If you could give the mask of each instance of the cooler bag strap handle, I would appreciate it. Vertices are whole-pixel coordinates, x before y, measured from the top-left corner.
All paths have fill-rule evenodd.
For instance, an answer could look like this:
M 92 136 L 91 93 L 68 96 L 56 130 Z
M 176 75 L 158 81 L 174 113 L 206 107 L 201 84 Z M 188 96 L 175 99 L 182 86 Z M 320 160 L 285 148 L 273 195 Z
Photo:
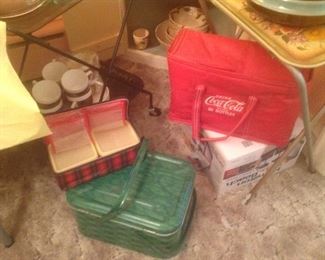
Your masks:
M 253 96 L 249 96 L 245 112 L 244 113 L 238 122 L 225 136 L 216 138 L 204 138 L 200 136 L 201 126 L 201 112 L 203 96 L 205 92 L 206 88 L 204 85 L 199 85 L 195 88 L 196 92 L 193 109 L 192 110 L 192 138 L 197 141 L 207 142 L 210 141 L 221 141 L 225 140 L 230 136 L 240 127 L 250 114 L 255 106 L 257 102 L 257 98 Z
M 148 145 L 148 142 L 145 138 L 142 142 L 141 146 L 138 151 L 136 160 L 130 173 L 128 179 L 123 188 L 122 193 L 119 198 L 117 202 L 112 207 L 109 212 L 108 212 L 102 217 L 102 221 L 103 221 L 114 218 L 116 216 L 123 210 L 128 207 L 131 201 L 135 196 L 136 193 L 138 189 L 138 186 L 141 180 L 138 177 L 140 168 L 142 163 L 146 157 Z

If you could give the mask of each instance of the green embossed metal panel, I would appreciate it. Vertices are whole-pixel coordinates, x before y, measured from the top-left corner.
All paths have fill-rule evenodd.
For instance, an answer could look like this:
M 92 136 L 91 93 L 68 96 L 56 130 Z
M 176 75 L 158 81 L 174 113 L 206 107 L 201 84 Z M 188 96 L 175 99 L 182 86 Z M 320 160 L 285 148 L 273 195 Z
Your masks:
M 160 258 L 170 257 L 176 254 L 180 249 L 195 206 L 195 195 L 193 195 L 193 189 L 195 173 L 190 164 L 184 161 L 160 154 L 146 153 L 142 146 L 139 152 L 137 162 L 134 167 L 129 167 L 109 175 L 80 186 L 67 192 L 67 201 L 73 209 L 78 223 L 79 229 L 84 235 L 118 245 Z

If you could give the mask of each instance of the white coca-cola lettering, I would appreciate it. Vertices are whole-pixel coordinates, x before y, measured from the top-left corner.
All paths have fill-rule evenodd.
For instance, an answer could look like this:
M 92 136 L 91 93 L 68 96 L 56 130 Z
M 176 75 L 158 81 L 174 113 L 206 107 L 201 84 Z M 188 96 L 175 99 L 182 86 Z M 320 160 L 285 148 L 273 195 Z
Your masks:
M 231 97 L 216 95 L 218 96 L 210 96 L 206 98 L 204 103 L 208 106 L 210 107 L 212 106 L 216 108 L 215 111 L 217 113 L 226 113 L 231 112 L 240 113 L 244 110 L 246 103 L 235 99 L 232 99 Z M 208 110 L 211 111 L 211 109 Z
M 213 96 L 208 97 L 205 101 L 205 103 L 208 105 L 212 105 L 217 107 L 221 107 L 225 104 L 226 100 L 219 99 Z
M 236 100 L 231 100 L 227 101 L 224 105 L 224 107 L 227 111 L 228 110 L 240 113 L 241 112 L 243 111 L 245 104 L 245 102 L 241 102 Z

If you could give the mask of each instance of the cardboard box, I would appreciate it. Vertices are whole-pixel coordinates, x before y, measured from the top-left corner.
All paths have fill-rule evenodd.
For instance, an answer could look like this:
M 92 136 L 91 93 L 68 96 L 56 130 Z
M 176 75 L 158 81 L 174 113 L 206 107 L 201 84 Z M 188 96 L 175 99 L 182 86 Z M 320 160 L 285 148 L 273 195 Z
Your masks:
M 205 170 L 209 177 L 217 193 L 221 194 L 249 184 L 255 183 L 265 174 L 267 170 L 283 152 L 286 148 L 277 148 L 277 147 L 256 142 L 234 137 L 229 137 L 226 141 L 205 143 L 200 145 L 199 159 L 202 163 L 204 161 L 206 165 Z M 302 150 L 305 141 L 304 141 L 298 145 L 282 164 L 278 171 L 284 171 L 295 164 Z M 299 118 L 296 123 L 292 133 L 291 140 L 293 140 L 303 130 L 303 121 Z M 215 132 L 204 130 L 203 133 L 205 137 L 218 137 L 223 135 Z

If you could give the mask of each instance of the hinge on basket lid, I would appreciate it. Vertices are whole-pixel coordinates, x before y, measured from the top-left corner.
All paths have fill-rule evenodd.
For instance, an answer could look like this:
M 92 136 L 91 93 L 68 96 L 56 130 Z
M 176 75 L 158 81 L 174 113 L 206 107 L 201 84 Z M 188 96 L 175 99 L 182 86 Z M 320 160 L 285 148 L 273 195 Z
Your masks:
M 86 125 L 86 121 L 84 115 L 78 110 L 73 110 L 67 112 L 46 116 L 45 119 L 48 125 L 52 132 L 52 135 L 51 135 L 45 139 L 45 143 L 52 146 L 53 151 L 56 153 L 78 148 L 89 143 L 89 133 Z
M 93 106 L 87 107 L 83 109 L 83 110 L 87 116 L 90 129 L 91 128 L 96 128 L 97 130 L 101 129 L 106 130 L 113 129 L 117 127 L 125 125 L 128 118 L 128 99 L 116 99 L 116 100 L 100 103 Z

